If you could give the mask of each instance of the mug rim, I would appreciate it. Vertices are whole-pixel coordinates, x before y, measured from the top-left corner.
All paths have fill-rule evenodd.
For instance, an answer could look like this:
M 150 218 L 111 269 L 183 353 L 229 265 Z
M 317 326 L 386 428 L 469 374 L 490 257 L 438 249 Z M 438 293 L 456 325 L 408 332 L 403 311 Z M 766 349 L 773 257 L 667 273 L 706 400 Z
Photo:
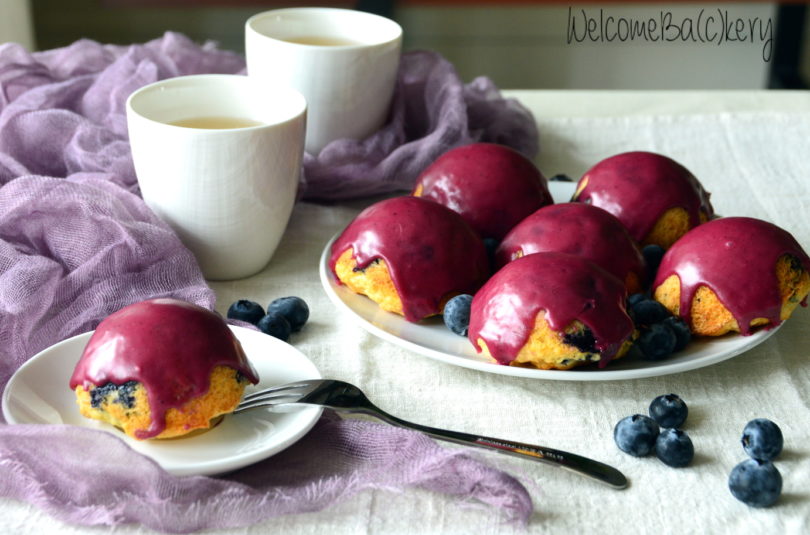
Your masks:
M 291 111 L 283 114 L 277 121 L 261 121 L 260 124 L 231 128 L 219 129 L 209 129 L 180 126 L 156 119 L 153 114 L 148 114 L 138 108 L 138 99 L 142 98 L 147 94 L 187 83 L 240 84 L 244 86 L 252 86 L 263 91 L 268 90 L 248 76 L 240 74 L 192 74 L 161 79 L 145 85 L 133 91 L 127 98 L 125 105 L 126 111 L 142 120 L 169 128 L 186 130 L 201 135 L 213 135 L 231 132 L 239 132 L 272 128 L 297 120 L 302 116 L 306 115 L 308 107 L 305 97 L 293 87 L 281 84 L 274 86 L 272 90 L 286 95 L 293 104 Z
M 350 9 L 327 7 L 287 7 L 260 12 L 248 18 L 245 24 L 245 30 L 253 33 L 257 36 L 293 47 L 299 47 L 323 50 L 347 50 L 374 47 L 391 44 L 401 40 L 403 36 L 403 30 L 400 24 L 390 18 L 372 13 Z M 389 38 L 365 42 L 360 42 L 342 45 L 331 45 L 327 46 L 321 45 L 291 42 L 260 31 L 255 27 L 256 23 L 264 19 L 283 13 L 304 13 L 316 15 L 321 14 L 325 16 L 333 15 L 342 16 L 351 16 L 375 20 L 389 26 L 393 31 L 393 35 Z

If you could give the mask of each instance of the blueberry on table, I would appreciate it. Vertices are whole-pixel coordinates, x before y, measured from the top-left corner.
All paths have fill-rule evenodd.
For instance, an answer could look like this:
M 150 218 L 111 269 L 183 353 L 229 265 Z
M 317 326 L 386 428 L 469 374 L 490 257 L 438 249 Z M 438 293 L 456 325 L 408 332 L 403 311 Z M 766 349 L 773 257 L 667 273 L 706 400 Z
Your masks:
M 677 339 L 672 329 L 661 323 L 652 324 L 648 329 L 643 330 L 636 342 L 643 355 L 646 360 L 654 361 L 663 360 L 672 354 L 677 343 Z
M 443 312 L 443 319 L 446 326 L 453 332 L 462 336 L 467 336 L 470 319 L 470 315 L 471 305 L 473 297 L 468 294 L 461 294 L 450 299 L 445 305 Z
M 299 297 L 293 296 L 289 296 L 276 299 L 270 303 L 267 309 L 267 314 L 280 314 L 288 321 L 292 332 L 299 332 L 308 320 L 309 316 L 309 308 L 306 302 Z
M 691 331 L 687 323 L 678 317 L 671 316 L 660 322 L 672 330 L 676 337 L 676 343 L 673 352 L 677 352 L 683 350 L 688 344 L 691 341 L 692 335 Z
M 261 305 L 252 301 L 242 299 L 231 304 L 226 314 L 227 318 L 244 321 L 255 325 L 265 314 L 265 312 Z
M 649 414 L 661 427 L 668 428 L 678 428 L 682 426 L 688 415 L 688 408 L 684 401 L 677 395 L 670 393 L 670 394 L 658 396 L 651 403 L 649 407 Z
M 773 460 L 781 453 L 783 446 L 783 438 L 780 427 L 769 419 L 759 418 L 746 423 L 741 440 L 744 450 L 751 458 L 766 461 Z
M 645 456 L 651 453 L 655 447 L 656 441 L 659 434 L 659 426 L 655 421 L 648 417 L 640 414 L 636 414 L 624 418 L 617 423 L 614 429 L 614 439 L 619 449 L 631 455 L 639 457 Z
M 647 298 L 638 301 L 631 307 L 634 319 L 637 325 L 649 326 L 661 322 L 672 315 L 669 310 L 657 301 Z
M 747 505 L 754 507 L 767 507 L 775 503 L 781 494 L 782 484 L 781 474 L 772 462 L 753 459 L 747 459 L 734 467 L 729 476 L 728 485 L 733 496 Z
M 290 324 L 285 317 L 279 314 L 267 314 L 258 322 L 257 327 L 264 333 L 284 341 L 288 340 L 291 332 L 291 328 Z
M 655 443 L 655 452 L 657 457 L 668 466 L 679 468 L 688 465 L 692 460 L 694 456 L 694 448 L 691 440 L 687 433 L 678 429 L 667 428 L 660 431 Z

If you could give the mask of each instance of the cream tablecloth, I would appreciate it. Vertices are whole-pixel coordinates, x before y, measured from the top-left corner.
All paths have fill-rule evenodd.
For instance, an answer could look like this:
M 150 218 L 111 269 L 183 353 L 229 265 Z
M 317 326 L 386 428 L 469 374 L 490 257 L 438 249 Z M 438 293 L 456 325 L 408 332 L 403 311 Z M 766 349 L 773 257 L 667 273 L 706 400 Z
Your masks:
M 330 303 L 319 283 L 316 266 L 323 247 L 367 202 L 326 206 L 303 203 L 297 206 L 279 251 L 263 272 L 246 280 L 212 283 L 221 313 L 238 297 L 266 303 L 276 297 L 295 294 L 307 299 L 313 315 L 305 330 L 292 338 L 292 343 L 314 361 L 324 375 L 359 384 L 378 405 L 404 418 L 434 426 L 509 438 L 585 454 L 618 467 L 632 480 L 629 489 L 619 492 L 548 466 L 487 453 L 480 454 L 522 478 L 535 500 L 535 512 L 526 533 L 807 533 L 810 529 L 810 326 L 810 310 L 802 309 L 763 345 L 733 359 L 695 371 L 640 380 L 601 382 L 570 382 L 523 379 L 478 372 L 430 360 L 369 335 Z M 746 215 L 767 219 L 789 230 L 810 250 L 810 94 L 753 92 L 604 92 L 514 91 L 509 94 L 520 99 L 535 113 L 541 133 L 541 154 L 536 163 L 547 176 L 562 172 L 577 177 L 599 159 L 624 150 L 652 150 L 672 156 L 693 171 L 712 194 L 715 210 L 722 215 Z M 422 491 L 400 493 L 381 490 L 363 493 L 327 511 L 282 518 L 233 533 L 497 533 L 522 531 L 505 525 L 491 511 Z M 679 393 L 691 408 L 686 427 L 695 445 L 696 456 L 691 467 L 672 470 L 653 458 L 636 459 L 619 452 L 612 441 L 612 426 L 623 416 L 645 411 L 652 397 L 669 392 Z M 753 417 L 768 417 L 779 423 L 785 435 L 785 450 L 776 463 L 784 478 L 783 495 L 776 506 L 764 510 L 750 509 L 733 498 L 726 487 L 729 470 L 745 457 L 739 442 L 742 427 Z M 0 500 L 0 533 L 87 533 L 107 531 L 63 525 L 26 504 Z M 139 526 L 115 529 L 120 533 L 147 533 Z

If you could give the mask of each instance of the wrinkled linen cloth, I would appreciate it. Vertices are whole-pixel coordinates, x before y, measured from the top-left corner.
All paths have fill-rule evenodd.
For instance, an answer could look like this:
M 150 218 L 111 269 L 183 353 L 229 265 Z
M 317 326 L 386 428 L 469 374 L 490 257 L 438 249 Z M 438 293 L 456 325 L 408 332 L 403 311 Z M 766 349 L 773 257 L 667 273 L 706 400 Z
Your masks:
M 180 35 L 170 33 L 145 45 L 105 46 L 84 39 L 64 49 L 31 54 L 15 44 L 0 45 L 0 393 L 16 369 L 37 352 L 67 337 L 93 329 L 106 315 L 130 303 L 158 296 L 173 296 L 213 309 L 214 299 L 194 259 L 169 228 L 140 199 L 126 135 L 125 99 L 136 88 L 166 77 L 199 73 L 239 73 L 244 71 L 244 59 L 208 44 L 201 47 Z M 531 499 L 520 481 L 457 450 L 442 448 L 423 435 L 392 427 L 325 415 L 302 441 L 275 457 L 224 477 L 174 477 L 109 433 L 54 425 L 0 425 L 0 496 L 26 501 L 65 521 L 85 525 L 113 525 L 136 522 L 167 533 L 244 526 L 278 515 L 320 510 L 364 489 L 379 488 L 398 490 L 414 486 L 493 506 L 509 519 L 525 523 L 532 511 Z M 419 54 L 404 59 L 400 90 L 392 120 L 376 140 L 330 146 L 317 158 L 308 156 L 308 195 L 317 198 L 344 198 L 356 187 L 355 194 L 377 193 L 407 187 L 429 156 L 444 147 L 480 139 L 504 142 L 531 154 L 538 146 L 532 115 L 500 98 L 491 83 L 483 79 L 463 87 L 449 64 L 435 54 Z M 346 183 L 332 185 L 329 167 L 347 175 Z M 382 151 L 392 149 L 398 163 L 381 163 Z

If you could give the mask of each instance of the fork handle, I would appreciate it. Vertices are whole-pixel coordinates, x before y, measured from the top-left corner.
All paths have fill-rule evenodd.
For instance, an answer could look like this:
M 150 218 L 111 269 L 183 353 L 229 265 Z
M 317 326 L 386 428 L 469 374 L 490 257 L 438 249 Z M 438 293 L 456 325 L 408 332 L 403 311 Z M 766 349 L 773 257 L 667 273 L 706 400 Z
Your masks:
M 616 489 L 625 489 L 628 485 L 627 478 L 618 470 L 606 464 L 575 454 L 541 446 L 435 428 L 406 421 L 389 414 L 373 406 L 367 410 L 351 412 L 361 412 L 378 418 L 390 424 L 419 431 L 435 438 L 459 444 L 495 450 L 499 452 L 556 466 L 593 479 Z

